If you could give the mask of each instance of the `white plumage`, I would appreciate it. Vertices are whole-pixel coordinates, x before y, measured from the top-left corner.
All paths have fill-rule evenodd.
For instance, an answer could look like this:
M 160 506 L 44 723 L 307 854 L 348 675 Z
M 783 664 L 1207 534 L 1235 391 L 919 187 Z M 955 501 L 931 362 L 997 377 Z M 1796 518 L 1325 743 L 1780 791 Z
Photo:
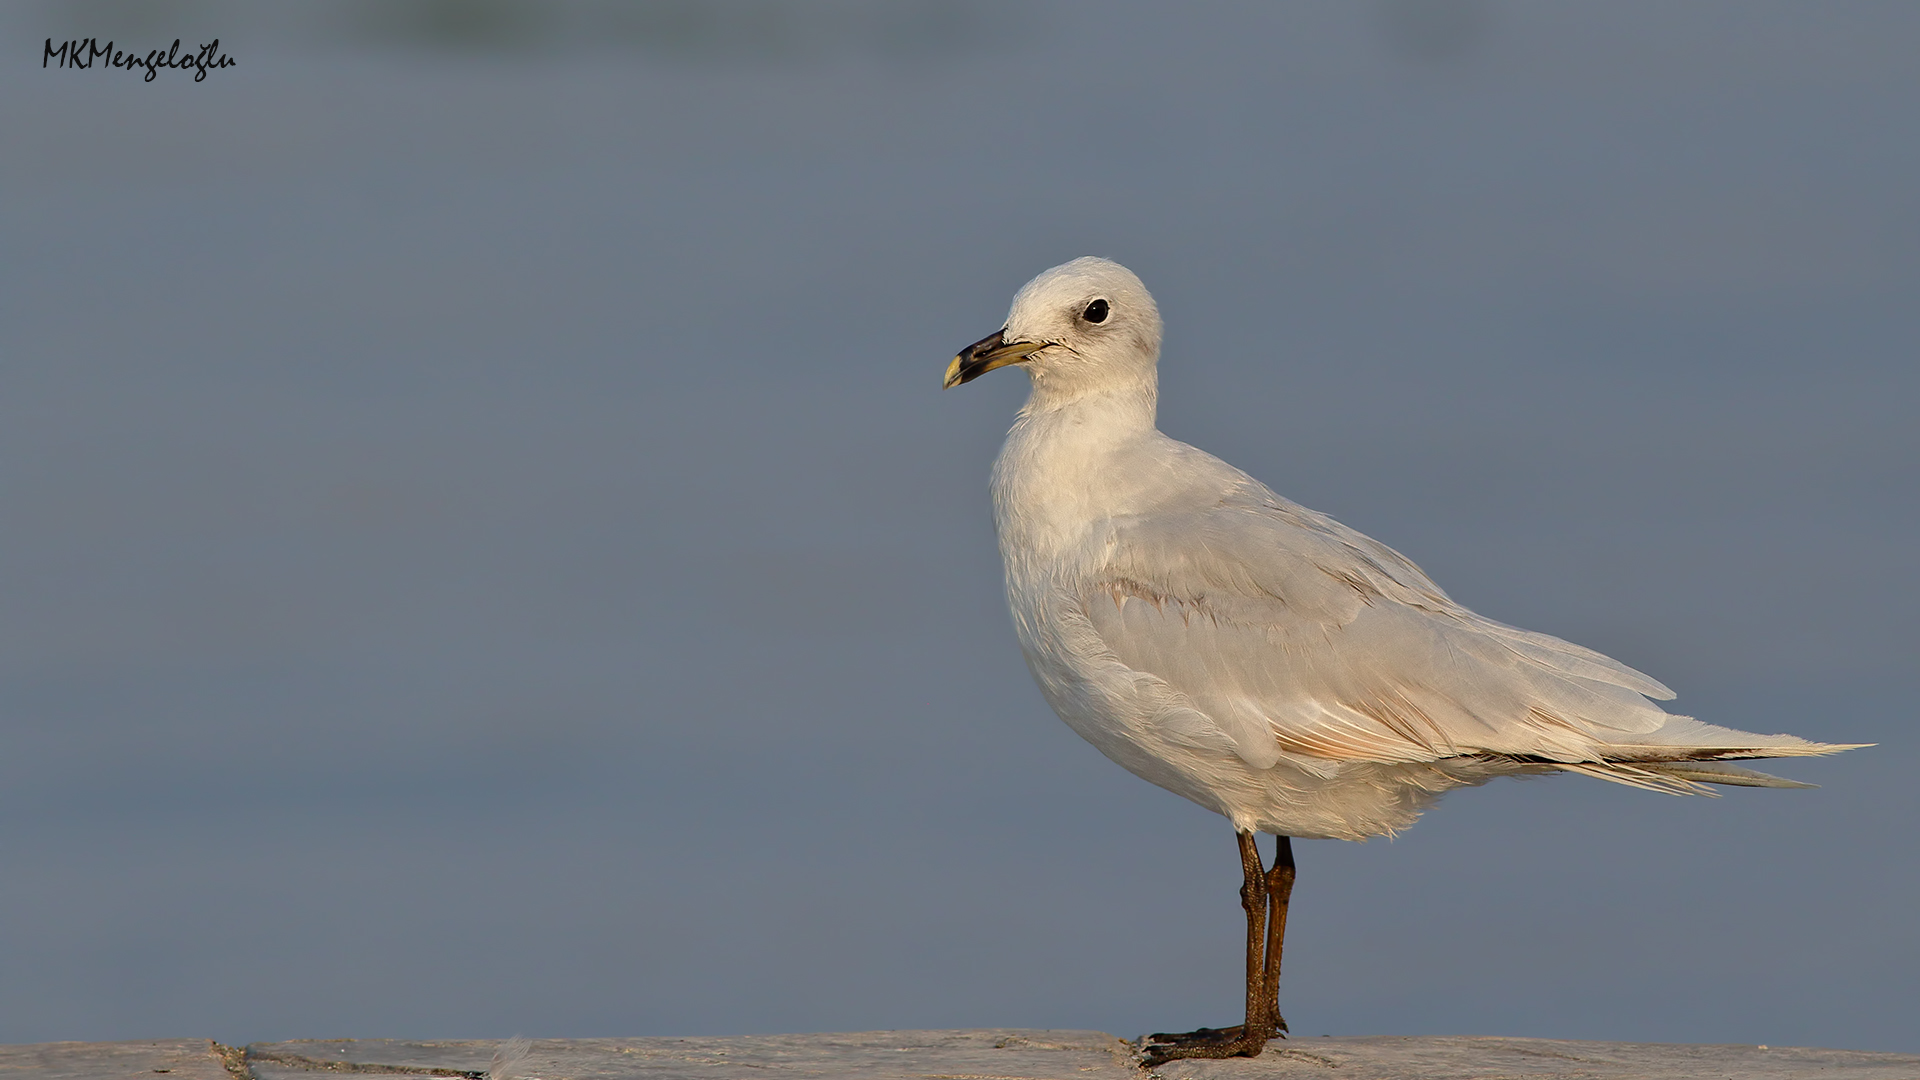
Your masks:
M 1508 774 L 1566 770 L 1670 792 L 1705 792 L 1700 783 L 1804 787 L 1725 763 L 1727 759 L 1818 755 L 1850 747 L 1714 727 L 1659 708 L 1674 693 L 1659 682 L 1590 649 L 1493 621 L 1460 606 L 1399 552 L 1278 495 L 1229 464 L 1160 433 L 1155 427 L 1156 371 L 1162 325 L 1151 295 L 1130 271 L 1107 260 L 1083 258 L 1039 275 L 1016 295 L 1004 329 L 961 354 L 947 372 L 949 387 L 1011 362 L 1026 367 L 1033 388 L 994 466 L 992 490 L 1009 600 L 1023 653 L 1048 702 L 1072 728 L 1129 771 L 1230 818 L 1238 831 L 1357 840 L 1403 828 L 1442 791 Z

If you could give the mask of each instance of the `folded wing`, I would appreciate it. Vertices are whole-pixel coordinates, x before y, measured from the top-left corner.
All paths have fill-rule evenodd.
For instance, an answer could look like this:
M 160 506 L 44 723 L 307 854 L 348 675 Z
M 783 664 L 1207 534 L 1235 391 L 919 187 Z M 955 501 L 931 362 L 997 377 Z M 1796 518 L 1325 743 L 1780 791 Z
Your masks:
M 1248 764 L 1266 769 L 1285 757 L 1308 768 L 1345 761 L 1410 762 L 1498 754 L 1532 762 L 1607 765 L 1618 761 L 1664 761 L 1819 753 L 1833 749 L 1789 736 L 1760 736 L 1707 725 L 1667 713 L 1648 699 L 1674 696 L 1663 684 L 1595 651 L 1489 620 L 1455 603 L 1414 564 L 1386 546 L 1249 481 L 1208 508 L 1113 519 L 1106 563 L 1087 585 L 1080 603 L 1098 635 L 1123 665 L 1162 680 L 1221 728 Z

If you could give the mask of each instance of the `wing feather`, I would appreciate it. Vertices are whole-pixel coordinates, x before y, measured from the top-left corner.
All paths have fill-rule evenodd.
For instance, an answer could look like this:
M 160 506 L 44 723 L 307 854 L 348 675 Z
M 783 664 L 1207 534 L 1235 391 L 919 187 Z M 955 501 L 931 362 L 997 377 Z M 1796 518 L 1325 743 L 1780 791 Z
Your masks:
M 1647 699 L 1673 696 L 1663 684 L 1596 652 L 1483 618 L 1453 601 L 1410 560 L 1370 538 L 1249 482 L 1211 507 L 1112 519 L 1106 560 L 1079 599 L 1097 634 L 1122 663 L 1164 681 L 1220 727 L 1250 765 L 1267 768 L 1284 754 L 1325 759 L 1407 763 L 1482 753 L 1573 762 L 1602 760 L 1601 746 L 1654 732 L 1674 718 Z

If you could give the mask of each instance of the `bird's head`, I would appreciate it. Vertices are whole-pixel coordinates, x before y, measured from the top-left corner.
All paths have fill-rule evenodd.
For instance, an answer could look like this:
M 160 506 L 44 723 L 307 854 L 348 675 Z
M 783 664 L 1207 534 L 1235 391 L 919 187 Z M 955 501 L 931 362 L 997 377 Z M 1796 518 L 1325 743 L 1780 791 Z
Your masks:
M 1102 258 L 1084 257 L 1040 273 L 1016 294 L 1003 329 L 962 350 L 948 366 L 943 385 L 951 389 L 998 367 L 1021 363 L 1037 386 L 1090 390 L 1152 381 L 1163 329 L 1154 300 L 1139 279 L 1122 265 Z

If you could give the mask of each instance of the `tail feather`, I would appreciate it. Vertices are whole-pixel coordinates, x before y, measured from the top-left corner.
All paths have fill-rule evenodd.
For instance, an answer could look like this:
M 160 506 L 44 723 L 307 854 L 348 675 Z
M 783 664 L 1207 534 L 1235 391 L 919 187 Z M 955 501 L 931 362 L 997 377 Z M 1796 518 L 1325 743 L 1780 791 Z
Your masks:
M 1677 775 L 1669 772 L 1664 763 L 1598 762 L 1554 762 L 1554 768 L 1646 790 L 1676 795 L 1701 795 L 1716 797 L 1718 793 L 1698 782 L 1690 776 Z
M 1685 762 L 1649 764 L 1643 767 L 1684 781 L 1732 786 L 1791 789 L 1815 789 L 1817 785 L 1792 780 L 1718 761 L 1708 762 Z
M 1776 757 L 1822 756 L 1874 744 L 1824 744 L 1797 740 L 1792 744 L 1773 743 L 1763 746 L 1610 746 L 1607 760 L 1596 762 L 1550 762 L 1554 768 L 1643 789 L 1678 795 L 1718 796 L 1708 785 L 1796 789 L 1812 789 L 1816 786 L 1729 764 L 1729 759 L 1752 759 Z

